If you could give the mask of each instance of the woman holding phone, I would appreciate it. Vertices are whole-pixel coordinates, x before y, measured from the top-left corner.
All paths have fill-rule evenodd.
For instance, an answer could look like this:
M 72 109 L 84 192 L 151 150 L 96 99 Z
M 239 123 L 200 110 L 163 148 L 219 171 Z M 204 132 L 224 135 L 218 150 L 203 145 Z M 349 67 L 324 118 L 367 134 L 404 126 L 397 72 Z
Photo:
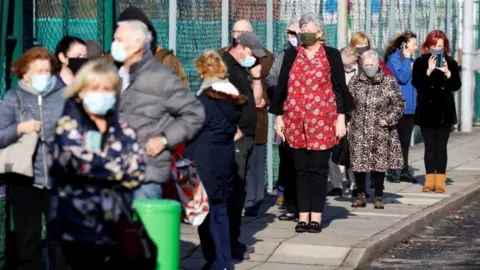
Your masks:
M 442 193 L 446 191 L 447 145 L 452 126 L 457 123 L 457 117 L 453 93 L 461 88 L 461 83 L 458 64 L 450 55 L 451 52 L 450 43 L 445 33 L 440 30 L 435 30 L 429 33 L 422 47 L 422 55 L 414 61 L 412 83 L 417 90 L 417 104 L 415 116 L 415 123 L 420 127 L 425 145 L 425 152 L 424 159 L 426 171 L 425 180 L 425 184 L 422 190 L 424 192 L 429 192 L 435 190 L 435 192 Z

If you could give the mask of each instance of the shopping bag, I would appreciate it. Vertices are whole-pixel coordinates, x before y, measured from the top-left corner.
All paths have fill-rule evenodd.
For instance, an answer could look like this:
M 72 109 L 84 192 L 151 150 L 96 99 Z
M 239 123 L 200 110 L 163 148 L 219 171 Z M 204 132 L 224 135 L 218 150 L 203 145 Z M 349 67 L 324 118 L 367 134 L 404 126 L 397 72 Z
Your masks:
M 349 145 L 347 137 L 345 135 L 340 141 L 332 150 L 332 156 L 331 158 L 332 162 L 338 165 L 350 167 L 350 156 Z
M 207 193 L 197 173 L 195 163 L 187 158 L 180 158 L 176 160 L 175 164 L 172 168 L 172 176 L 176 186 L 178 194 L 186 215 L 186 219 L 192 226 L 198 226 L 202 224 L 209 212 L 209 203 Z

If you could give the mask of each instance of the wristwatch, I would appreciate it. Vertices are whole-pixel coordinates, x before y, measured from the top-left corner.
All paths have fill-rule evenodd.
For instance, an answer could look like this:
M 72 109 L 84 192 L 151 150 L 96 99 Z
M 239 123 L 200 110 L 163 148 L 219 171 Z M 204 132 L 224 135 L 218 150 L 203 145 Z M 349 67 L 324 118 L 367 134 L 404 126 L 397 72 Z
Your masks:
M 252 77 L 253 80 L 261 80 L 261 77 Z

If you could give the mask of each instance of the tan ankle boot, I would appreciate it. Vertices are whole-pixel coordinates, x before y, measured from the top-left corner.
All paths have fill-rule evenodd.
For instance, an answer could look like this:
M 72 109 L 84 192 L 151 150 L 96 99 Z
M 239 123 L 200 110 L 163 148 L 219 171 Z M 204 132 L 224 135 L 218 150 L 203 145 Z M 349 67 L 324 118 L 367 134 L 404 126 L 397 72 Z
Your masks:
M 431 192 L 435 188 L 436 180 L 436 175 L 434 174 L 426 174 L 425 177 L 425 182 L 424 186 L 422 190 L 422 192 Z
M 446 175 L 444 174 L 436 174 L 435 181 L 435 192 L 440 193 L 445 193 L 446 191 Z

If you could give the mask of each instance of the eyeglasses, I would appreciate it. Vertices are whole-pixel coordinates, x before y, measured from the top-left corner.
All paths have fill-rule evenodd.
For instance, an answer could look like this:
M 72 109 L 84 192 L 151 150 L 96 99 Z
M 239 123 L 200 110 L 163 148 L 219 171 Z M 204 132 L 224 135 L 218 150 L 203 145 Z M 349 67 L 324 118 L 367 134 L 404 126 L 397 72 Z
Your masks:
M 298 34 L 296 32 L 291 30 L 287 30 L 287 34 L 296 36 Z
M 240 35 L 249 31 L 234 30 L 232 32 L 233 35 L 238 35 L 236 34 Z

